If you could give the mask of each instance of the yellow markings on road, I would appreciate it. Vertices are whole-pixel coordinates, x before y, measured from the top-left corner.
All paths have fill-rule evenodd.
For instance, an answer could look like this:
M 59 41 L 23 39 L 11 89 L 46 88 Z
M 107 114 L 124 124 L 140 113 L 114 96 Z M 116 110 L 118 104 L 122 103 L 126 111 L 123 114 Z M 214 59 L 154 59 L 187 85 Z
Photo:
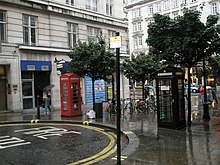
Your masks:
M 115 153 L 117 149 L 116 146 L 116 135 L 110 132 L 109 133 L 103 132 L 105 130 L 98 128 L 94 127 L 92 127 L 88 129 L 92 129 L 95 130 L 101 133 L 106 135 L 110 140 L 110 141 L 107 147 L 105 148 L 100 152 L 95 155 L 92 156 L 85 159 L 83 159 L 79 161 L 68 164 L 70 165 L 74 165 L 81 164 L 86 165 L 93 164 L 102 160 L 108 157 L 114 153 Z M 87 126 L 86 128 L 88 128 Z
M 78 164 L 85 165 L 93 164 L 102 160 L 110 156 L 115 153 L 116 153 L 117 149 L 116 140 L 116 134 L 112 132 L 105 132 L 104 129 L 92 126 L 86 125 L 87 123 L 87 121 L 85 125 L 77 124 L 73 124 L 65 123 L 67 124 L 55 123 L 39 123 L 41 125 L 56 125 L 73 126 L 77 126 L 82 127 L 84 128 L 93 130 L 101 133 L 105 135 L 109 138 L 109 144 L 100 152 L 90 157 L 80 160 L 76 162 L 71 163 L 68 165 L 74 165 Z M 0 127 L 11 126 L 27 125 L 31 125 L 34 123 L 38 123 L 38 121 L 40 120 L 31 120 L 30 123 L 10 124 L 0 124 Z
M 38 123 L 39 120 L 31 120 L 31 123 Z
M 89 122 L 88 121 L 84 121 L 83 124 L 84 125 L 89 125 Z
M 123 133 L 126 135 L 131 134 L 135 134 L 131 131 L 124 131 Z
M 126 156 L 120 156 L 120 158 L 122 161 L 126 159 L 128 157 Z M 117 156 L 116 156 L 111 159 L 113 160 L 117 160 Z

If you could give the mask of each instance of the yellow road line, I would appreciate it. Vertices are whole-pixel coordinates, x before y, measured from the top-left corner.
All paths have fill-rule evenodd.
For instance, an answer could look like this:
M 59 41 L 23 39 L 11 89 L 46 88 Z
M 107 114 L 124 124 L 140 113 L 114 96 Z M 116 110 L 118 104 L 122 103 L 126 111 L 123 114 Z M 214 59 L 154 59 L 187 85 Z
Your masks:
M 117 149 L 116 142 L 116 134 L 115 134 L 111 132 L 104 132 L 104 129 L 87 125 L 73 124 L 68 124 L 70 123 L 65 124 L 59 123 L 41 123 L 38 125 L 56 125 L 73 126 L 77 126 L 93 130 L 101 133 L 107 136 L 110 140 L 110 141 L 107 147 L 106 147 L 100 152 L 92 156 L 81 160 L 76 162 L 71 163 L 68 165 L 72 165 L 81 164 L 86 165 L 90 164 L 95 163 L 104 159 L 108 157 L 114 153 L 115 153 Z M 34 125 L 31 123 L 22 123 L 20 124 L 0 124 L 0 127 L 12 126 L 29 125 Z M 31 120 L 32 123 L 32 121 L 34 122 L 36 120 Z M 36 123 L 38 122 L 37 120 Z
M 92 156 L 85 159 L 83 159 L 79 161 L 71 163 L 68 165 L 73 165 L 80 164 L 84 163 L 85 165 L 88 164 L 94 163 L 104 159 L 106 158 L 115 152 L 116 151 L 115 147 L 114 149 L 112 149 L 115 144 L 115 138 L 112 134 L 112 133 L 101 132 L 102 129 L 98 128 L 100 129 L 97 129 L 95 130 L 106 135 L 110 140 L 110 141 L 107 147 L 105 148 L 100 152 L 95 155 Z

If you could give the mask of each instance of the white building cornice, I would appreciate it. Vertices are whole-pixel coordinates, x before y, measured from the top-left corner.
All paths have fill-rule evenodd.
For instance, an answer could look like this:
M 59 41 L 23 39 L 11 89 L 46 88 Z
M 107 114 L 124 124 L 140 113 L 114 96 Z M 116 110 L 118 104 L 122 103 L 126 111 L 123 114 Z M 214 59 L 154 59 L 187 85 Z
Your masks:
M 71 51 L 70 49 L 55 48 L 49 47 L 35 46 L 21 45 L 19 45 L 19 50 L 28 50 L 41 51 L 52 52 L 56 52 L 67 53 Z

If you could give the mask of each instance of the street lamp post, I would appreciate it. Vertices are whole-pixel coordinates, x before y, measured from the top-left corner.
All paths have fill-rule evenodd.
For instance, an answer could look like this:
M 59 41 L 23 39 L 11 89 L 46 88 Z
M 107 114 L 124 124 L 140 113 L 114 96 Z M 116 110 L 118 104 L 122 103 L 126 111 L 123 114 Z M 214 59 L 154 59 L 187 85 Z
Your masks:
M 203 71 L 204 85 L 204 97 L 203 108 L 204 112 L 203 113 L 203 119 L 210 119 L 209 110 L 209 108 L 207 98 L 206 83 L 206 76 L 205 61 L 205 57 L 203 57 Z

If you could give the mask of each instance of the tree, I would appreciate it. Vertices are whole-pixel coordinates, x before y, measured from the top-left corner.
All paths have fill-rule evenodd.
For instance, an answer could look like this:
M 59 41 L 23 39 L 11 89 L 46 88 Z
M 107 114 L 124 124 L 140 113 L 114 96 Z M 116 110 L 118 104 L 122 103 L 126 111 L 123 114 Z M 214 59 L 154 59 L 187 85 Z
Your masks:
M 106 80 L 107 76 L 111 75 L 115 69 L 115 55 L 107 49 L 107 47 L 103 39 L 99 37 L 99 42 L 96 42 L 92 40 L 88 40 L 88 42 L 79 42 L 72 50 L 69 54 L 69 56 L 71 60 L 70 65 L 72 69 L 72 72 L 82 77 L 87 76 L 89 76 L 92 80 L 92 85 L 93 105 L 93 109 L 95 109 L 94 104 L 95 106 L 95 93 L 94 84 L 95 80 L 102 79 Z
M 194 66 L 200 61 L 216 52 L 219 52 L 220 47 L 219 29 L 219 25 L 216 25 L 218 18 L 214 15 L 207 17 L 207 23 L 205 24 L 200 21 L 200 17 L 201 13 L 197 11 L 193 10 L 188 10 L 186 9 L 183 16 L 179 16 L 173 19 L 167 16 L 158 14 L 154 14 L 154 21 L 149 24 L 148 28 L 148 37 L 146 41 L 149 46 L 150 52 L 159 56 L 159 58 L 164 60 L 171 65 L 179 64 L 184 67 L 188 68 L 188 73 L 187 73 L 189 80 L 190 80 L 190 69 Z M 191 102 L 190 85 L 190 81 L 188 82 L 188 122 L 191 123 Z
M 212 75 L 214 76 L 215 82 L 216 80 L 217 74 L 220 74 L 220 55 L 218 54 L 213 56 L 212 56 L 208 59 L 209 65 L 211 68 Z M 216 82 L 215 83 L 216 85 Z
M 153 80 L 154 76 L 155 75 L 151 73 L 153 73 L 158 69 L 160 68 L 160 63 L 158 59 L 156 57 L 149 54 L 139 53 L 136 57 L 134 56 L 133 55 L 131 60 L 127 59 L 123 62 L 123 66 L 125 70 L 125 73 L 124 73 L 126 77 L 132 79 L 136 81 L 141 81 L 142 83 L 142 97 L 144 100 L 144 84 L 146 80 Z

